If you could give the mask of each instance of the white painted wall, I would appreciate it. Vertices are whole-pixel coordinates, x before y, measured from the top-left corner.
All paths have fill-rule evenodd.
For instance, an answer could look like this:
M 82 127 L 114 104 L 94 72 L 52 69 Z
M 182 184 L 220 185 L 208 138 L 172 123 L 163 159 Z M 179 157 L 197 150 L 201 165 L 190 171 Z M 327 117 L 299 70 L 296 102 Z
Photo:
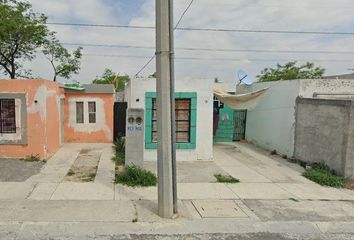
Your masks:
M 238 87 L 237 92 L 248 92 L 258 90 L 269 86 L 269 89 L 258 105 L 254 110 L 248 111 L 246 127 L 246 139 L 254 144 L 269 150 L 275 149 L 278 152 L 289 156 L 293 156 L 294 148 L 295 126 L 295 102 L 298 95 L 299 81 L 293 80 L 295 81 L 270 82 L 266 83 L 257 83 L 249 87 L 243 85 Z
M 213 120 L 212 115 L 213 93 L 213 89 L 214 79 L 185 79 L 183 80 L 176 80 L 175 85 L 175 92 L 197 92 L 197 117 L 196 140 L 196 149 L 177 149 L 177 160 L 180 161 L 203 160 L 211 160 L 214 156 L 212 151 L 213 145 L 212 138 L 213 140 L 212 132 Z M 125 98 L 128 103 L 128 108 L 141 108 L 145 109 L 145 92 L 156 92 L 156 80 L 152 78 L 146 79 L 138 78 L 136 79 L 132 79 L 126 87 L 125 92 Z M 144 149 L 144 159 L 145 161 L 157 159 L 157 150 Z
M 270 150 L 277 150 L 278 153 L 285 154 L 290 157 L 294 155 L 295 135 L 295 119 L 296 97 L 313 98 L 315 93 L 347 94 L 349 95 L 318 95 L 318 98 L 329 98 L 354 97 L 354 80 L 326 79 L 309 79 L 307 80 L 299 80 L 281 81 L 261 83 L 256 83 L 251 86 L 240 85 L 237 89 L 237 93 L 245 93 L 269 87 L 268 91 L 257 107 L 253 111 L 248 111 L 246 129 L 246 139 L 261 147 Z

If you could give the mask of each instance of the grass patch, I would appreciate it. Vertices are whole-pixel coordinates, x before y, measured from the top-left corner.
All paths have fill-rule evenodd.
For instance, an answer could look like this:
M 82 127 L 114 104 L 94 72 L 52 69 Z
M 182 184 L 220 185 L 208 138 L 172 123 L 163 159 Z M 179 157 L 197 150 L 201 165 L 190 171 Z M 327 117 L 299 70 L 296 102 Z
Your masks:
M 307 169 L 306 170 L 303 174 L 304 177 L 323 186 L 326 186 L 338 188 L 342 188 L 344 187 L 346 182 L 344 177 L 339 176 L 324 163 L 316 163 L 318 164 L 313 164 L 311 168 Z
M 151 172 L 139 167 L 135 166 L 127 166 L 122 172 L 118 173 L 117 174 L 116 172 L 115 183 L 119 183 L 125 185 L 133 187 L 137 186 L 141 186 L 145 187 L 150 186 L 155 186 L 157 183 L 157 177 Z
M 217 182 L 222 183 L 239 183 L 240 181 L 240 180 L 228 175 L 216 174 L 214 176 L 217 180 Z
M 117 166 L 124 165 L 125 163 L 125 138 L 120 136 L 119 136 L 114 143 L 114 145 L 113 147 L 115 152 L 115 156 L 112 157 L 112 159 L 115 163 Z
M 33 154 L 29 156 L 25 156 L 27 157 L 21 159 L 22 161 L 33 162 L 37 162 L 42 161 L 37 153 L 37 155 L 33 155 Z M 43 161 L 45 161 L 44 159 Z

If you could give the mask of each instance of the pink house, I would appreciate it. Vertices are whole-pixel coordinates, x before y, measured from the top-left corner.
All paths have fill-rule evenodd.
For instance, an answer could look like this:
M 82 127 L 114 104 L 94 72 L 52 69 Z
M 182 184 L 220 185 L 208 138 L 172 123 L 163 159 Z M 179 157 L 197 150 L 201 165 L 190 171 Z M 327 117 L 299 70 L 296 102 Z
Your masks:
M 48 158 L 54 154 L 64 142 L 112 142 L 113 138 L 113 117 L 114 89 L 113 85 L 97 85 L 91 84 L 83 86 L 83 90 L 73 89 L 69 89 L 54 82 L 45 80 L 0 80 L 0 157 L 13 158 L 23 157 L 31 155 L 39 155 L 40 158 Z

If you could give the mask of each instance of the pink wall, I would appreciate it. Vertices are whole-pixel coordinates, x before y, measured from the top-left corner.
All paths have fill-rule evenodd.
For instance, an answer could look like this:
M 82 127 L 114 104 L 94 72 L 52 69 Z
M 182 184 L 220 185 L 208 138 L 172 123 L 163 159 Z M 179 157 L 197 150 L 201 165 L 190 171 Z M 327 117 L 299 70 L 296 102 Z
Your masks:
M 59 110 L 59 102 L 60 96 L 63 96 L 63 92 L 56 83 L 45 80 L 0 80 L 0 93 L 24 93 L 26 97 L 27 116 L 20 116 L 27 118 L 27 144 L 18 144 L 14 145 L 10 144 L 6 145 L 2 144 L 0 146 L 0 156 L 9 157 L 23 157 L 31 155 L 38 155 L 42 158 L 46 159 L 53 155 L 60 147 L 59 129 L 60 129 L 59 121 L 60 117 Z
M 65 93 L 65 103 L 64 112 L 65 118 L 65 130 L 64 134 L 65 138 L 65 142 L 85 142 L 89 143 L 100 142 L 108 143 L 113 141 L 113 116 L 114 98 L 114 94 L 110 93 L 104 94 L 80 93 Z M 87 108 L 87 103 L 90 101 L 96 101 L 96 123 L 88 123 L 88 114 L 86 111 L 84 114 L 84 119 L 85 123 L 81 124 L 76 123 L 76 101 L 80 101 L 84 102 L 84 109 Z

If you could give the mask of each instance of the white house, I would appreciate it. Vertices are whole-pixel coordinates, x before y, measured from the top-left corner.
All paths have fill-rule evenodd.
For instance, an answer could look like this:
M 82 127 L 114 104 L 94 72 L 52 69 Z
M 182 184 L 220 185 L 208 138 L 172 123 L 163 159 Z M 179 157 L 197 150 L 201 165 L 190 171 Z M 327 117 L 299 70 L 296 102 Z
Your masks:
M 213 91 L 214 79 L 185 79 L 183 80 L 176 80 L 175 84 L 176 102 L 176 128 L 177 148 L 176 152 L 178 161 L 205 160 L 212 160 L 213 158 L 213 103 Z M 157 139 L 156 102 L 156 78 L 134 78 L 128 84 L 125 89 L 125 100 L 128 104 L 128 108 L 140 108 L 145 110 L 145 138 L 144 161 L 153 160 L 157 159 L 156 143 Z

